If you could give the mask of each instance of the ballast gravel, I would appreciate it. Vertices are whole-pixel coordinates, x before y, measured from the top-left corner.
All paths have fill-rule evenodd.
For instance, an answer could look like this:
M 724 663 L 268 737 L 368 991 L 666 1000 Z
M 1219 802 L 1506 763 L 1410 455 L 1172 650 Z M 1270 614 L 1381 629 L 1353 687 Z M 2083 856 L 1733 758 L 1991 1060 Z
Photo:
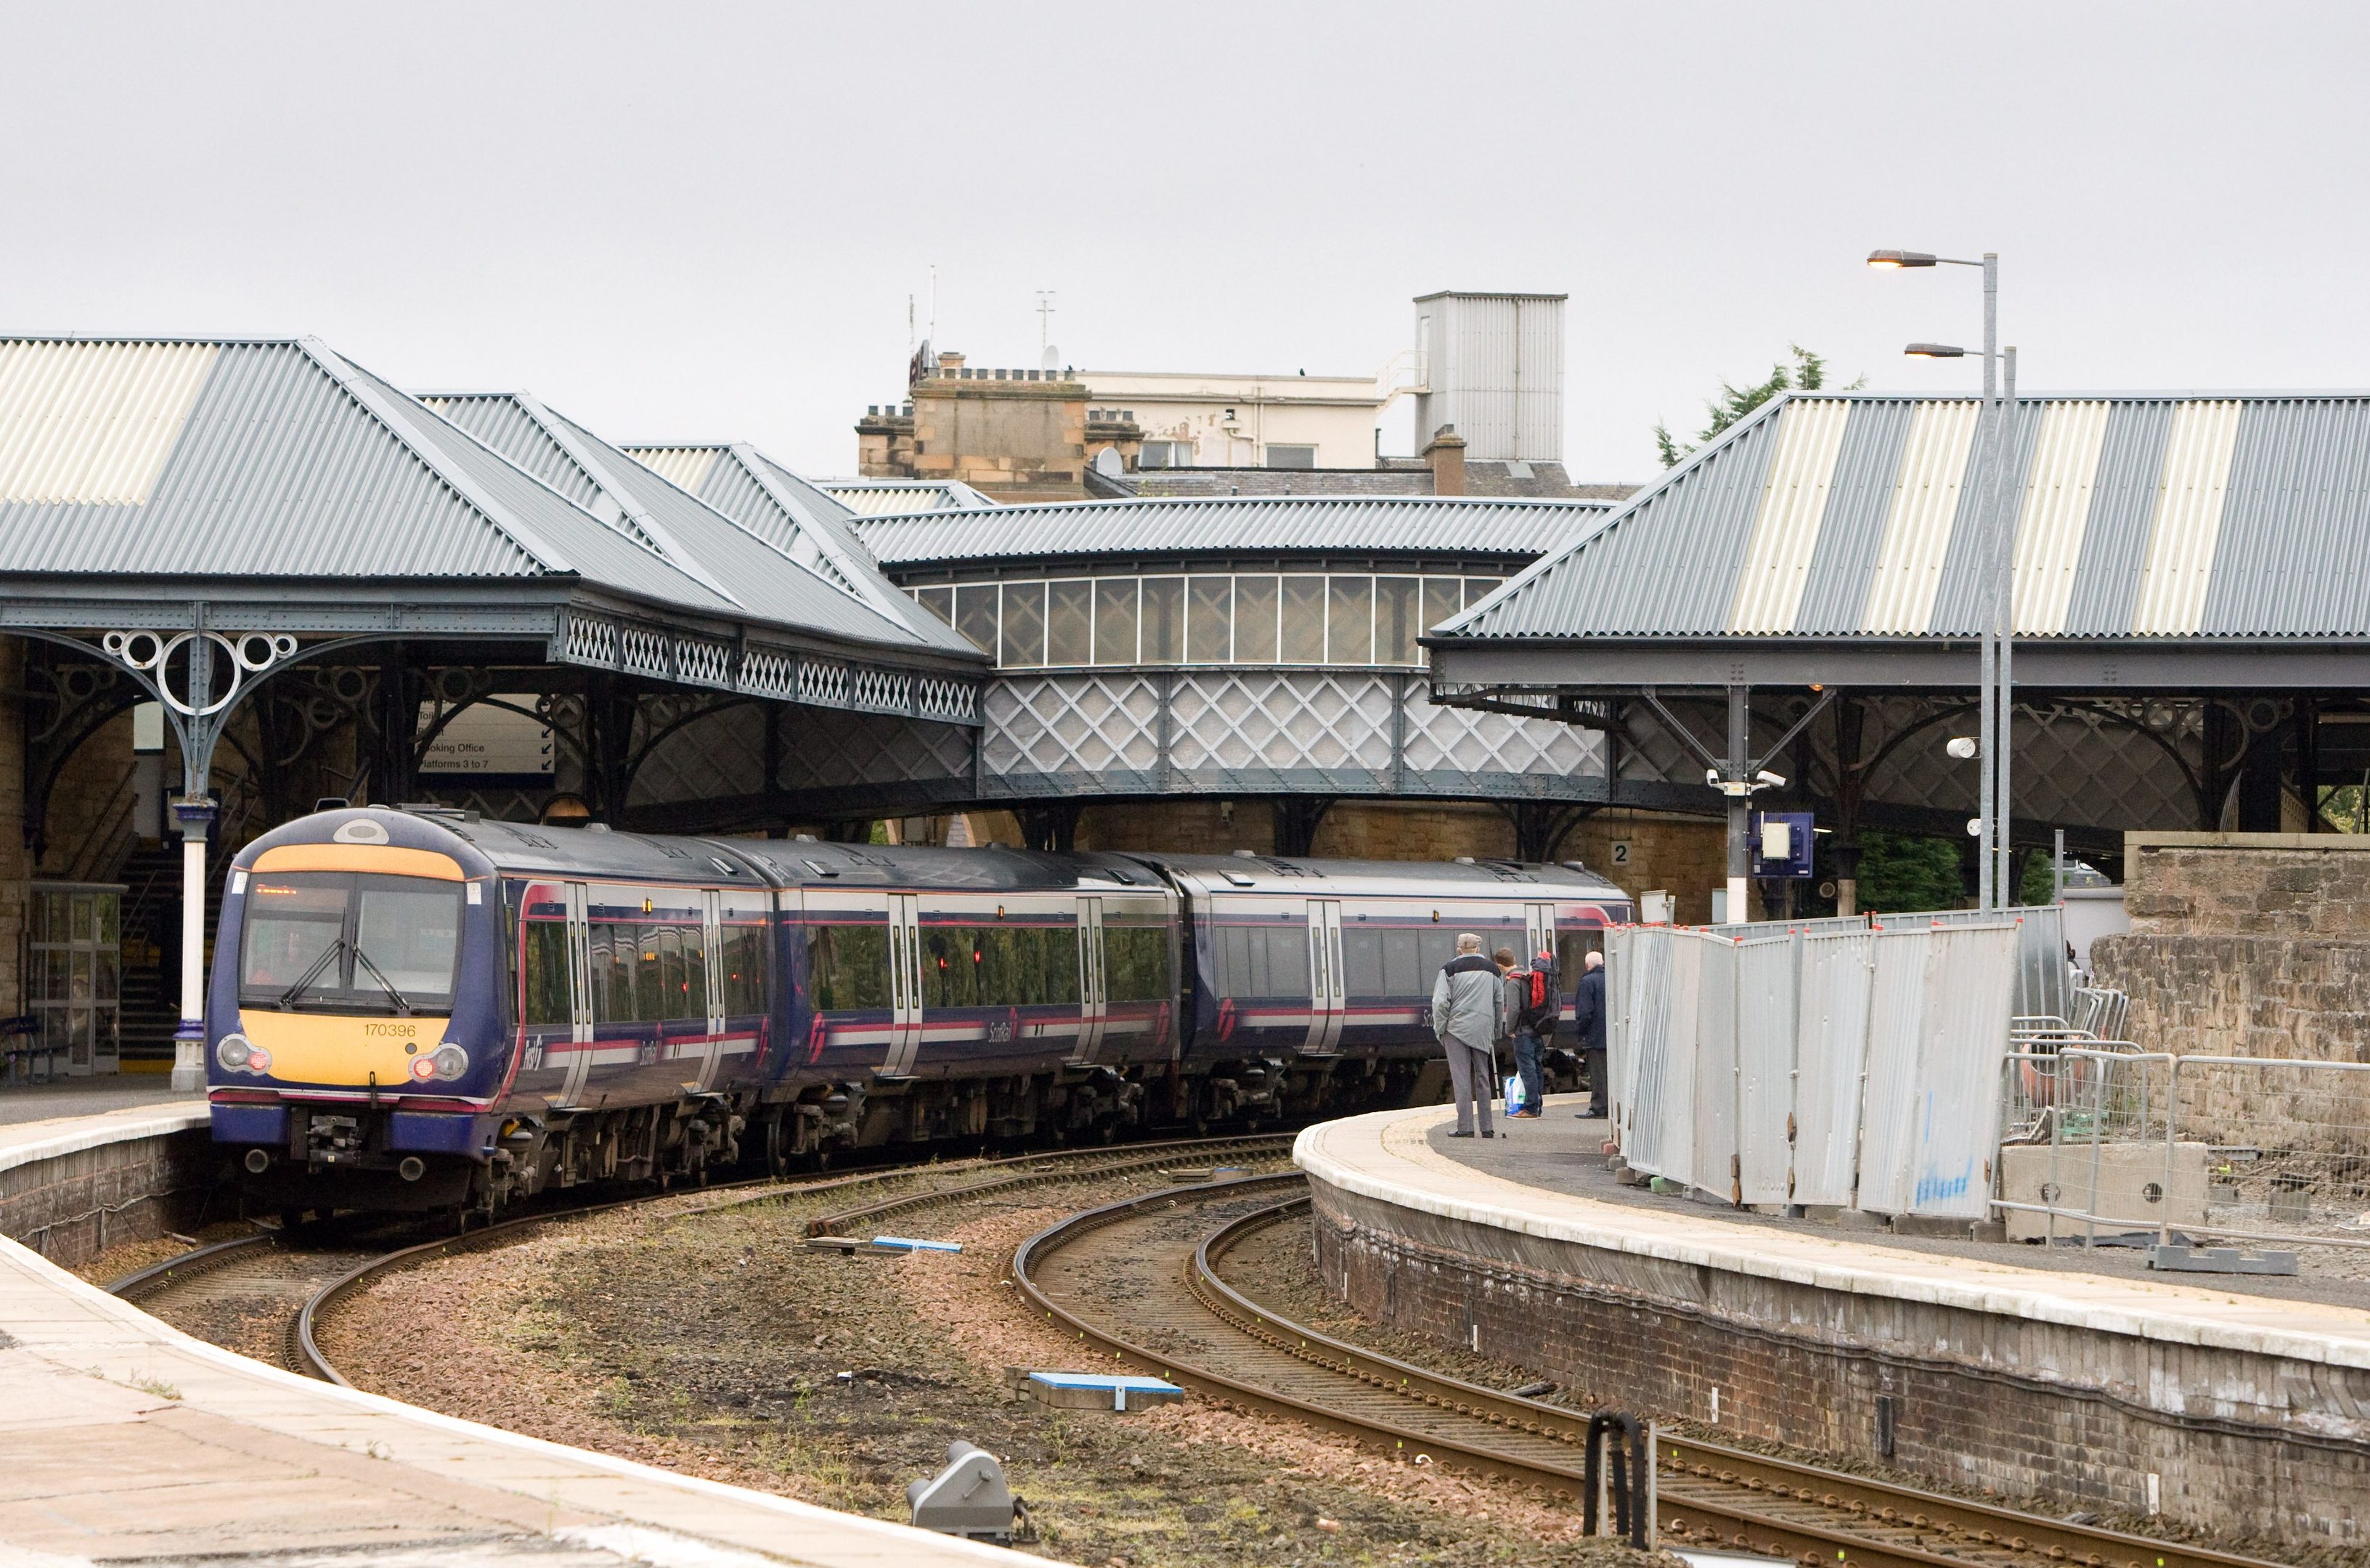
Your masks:
M 805 1221 L 875 1195 L 824 1194 L 696 1214 L 699 1195 L 547 1226 L 506 1247 L 440 1258 L 380 1280 L 347 1302 L 318 1335 L 330 1359 L 357 1385 L 448 1413 L 841 1509 L 903 1520 L 906 1484 L 938 1469 L 950 1440 L 970 1440 L 998 1454 L 1039 1534 L 1020 1549 L 1070 1562 L 1156 1568 L 1235 1564 L 1677 1566 L 1678 1559 L 1580 1538 L 1578 1508 L 1504 1482 L 1387 1461 L 1298 1424 L 1187 1402 L 1126 1416 L 1045 1408 L 1014 1391 L 1007 1369 L 1084 1368 L 1076 1345 L 1027 1311 L 1007 1279 L 1011 1247 L 1064 1215 L 1162 1185 L 1144 1175 L 1106 1177 L 898 1215 L 896 1231 L 962 1242 L 962 1253 L 844 1256 L 806 1247 Z

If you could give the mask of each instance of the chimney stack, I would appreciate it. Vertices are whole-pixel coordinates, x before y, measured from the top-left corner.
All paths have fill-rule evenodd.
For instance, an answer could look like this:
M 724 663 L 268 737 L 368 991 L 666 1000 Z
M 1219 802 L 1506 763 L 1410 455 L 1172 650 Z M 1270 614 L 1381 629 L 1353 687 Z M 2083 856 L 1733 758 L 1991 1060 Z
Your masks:
M 1423 456 L 1433 474 L 1433 495 L 1443 497 L 1461 497 L 1467 494 L 1466 462 L 1467 441 L 1456 433 L 1454 425 L 1443 425 L 1424 450 Z

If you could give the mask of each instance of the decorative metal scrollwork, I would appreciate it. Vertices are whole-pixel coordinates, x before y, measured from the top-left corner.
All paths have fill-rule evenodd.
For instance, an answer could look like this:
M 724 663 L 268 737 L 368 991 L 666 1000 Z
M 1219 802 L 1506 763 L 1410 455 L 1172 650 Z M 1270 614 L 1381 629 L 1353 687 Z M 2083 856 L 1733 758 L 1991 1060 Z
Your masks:
M 223 711 L 236 701 L 249 676 L 264 674 L 298 654 L 298 638 L 285 633 L 192 631 L 175 633 L 140 630 L 108 632 L 100 641 L 105 653 L 125 668 L 151 678 L 162 702 L 183 717 L 206 717 Z M 230 660 L 230 678 L 224 691 L 213 692 L 210 670 L 196 692 L 190 689 L 198 657 L 218 649 Z M 178 690 L 170 671 L 171 659 L 187 646 L 192 658 L 184 667 Z

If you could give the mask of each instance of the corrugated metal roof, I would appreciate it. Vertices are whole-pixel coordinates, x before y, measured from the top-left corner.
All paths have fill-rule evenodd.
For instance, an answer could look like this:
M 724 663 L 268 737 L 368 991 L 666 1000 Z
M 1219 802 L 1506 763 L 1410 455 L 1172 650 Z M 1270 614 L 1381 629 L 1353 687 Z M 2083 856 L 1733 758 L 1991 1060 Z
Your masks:
M 997 507 L 990 510 L 866 518 L 857 524 L 865 543 L 883 564 L 1189 553 L 1282 552 L 1536 555 L 1570 544 L 1613 509 L 1609 502 L 1580 500 L 1294 496 L 1280 497 L 1135 498 Z
M 811 482 L 857 516 L 885 515 L 924 511 L 988 509 L 1000 505 L 979 490 L 961 482 L 859 477 L 818 479 Z
M 866 609 L 869 613 L 892 621 L 906 635 L 945 651 L 976 652 L 973 646 L 883 577 L 850 525 L 849 515 L 834 500 L 744 443 L 704 445 L 639 446 L 618 449 Z M 681 480 L 695 477 L 701 481 L 696 490 Z
M 605 521 L 613 518 L 665 559 L 730 601 L 771 617 L 857 641 L 895 646 L 917 641 L 908 628 L 800 564 L 788 553 L 682 489 L 526 393 L 446 397 L 465 416 L 501 437 L 497 450 L 531 472 L 573 472 L 590 481 L 594 492 L 589 509 Z M 486 412 L 493 405 L 505 406 L 506 413 Z
M 1608 521 L 1437 630 L 1443 637 L 1968 636 L 1981 627 L 1989 540 L 1982 518 L 1978 399 L 1795 393 L 1770 403 L 1621 508 Z M 2008 494 L 2017 516 L 2015 621 L 2019 636 L 2370 636 L 2370 393 L 2325 394 L 2099 394 L 2020 399 L 2005 442 Z
M 188 342 L 67 343 L 52 341 L 0 342 L 0 502 L 144 504 L 219 351 L 214 344 Z
M 0 338 L 0 447 L 10 486 L 0 497 L 0 573 L 337 580 L 564 578 L 650 605 L 834 641 L 871 656 L 976 654 L 949 632 L 926 637 L 828 585 L 733 522 L 528 398 L 440 400 L 478 434 L 311 339 L 183 342 Z

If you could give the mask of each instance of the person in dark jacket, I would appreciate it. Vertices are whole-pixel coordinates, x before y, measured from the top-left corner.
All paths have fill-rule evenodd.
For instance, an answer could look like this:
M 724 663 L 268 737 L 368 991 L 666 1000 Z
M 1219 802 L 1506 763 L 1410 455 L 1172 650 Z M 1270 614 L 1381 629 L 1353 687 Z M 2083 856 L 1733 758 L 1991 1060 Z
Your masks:
M 1524 1106 L 1522 1111 L 1510 1113 L 1510 1119 L 1536 1119 L 1542 1116 L 1545 1089 L 1543 1055 L 1552 1042 L 1560 1013 L 1561 999 L 1556 985 L 1556 956 L 1552 951 L 1541 951 L 1528 967 L 1510 967 L 1506 979 L 1515 1070 L 1523 1084 Z
M 1610 1116 L 1611 1107 L 1606 1061 L 1606 1019 L 1605 995 L 1604 958 L 1600 952 L 1589 952 L 1584 959 L 1584 971 L 1575 993 L 1576 1030 L 1591 1093 L 1591 1105 L 1579 1114 L 1584 1120 Z

